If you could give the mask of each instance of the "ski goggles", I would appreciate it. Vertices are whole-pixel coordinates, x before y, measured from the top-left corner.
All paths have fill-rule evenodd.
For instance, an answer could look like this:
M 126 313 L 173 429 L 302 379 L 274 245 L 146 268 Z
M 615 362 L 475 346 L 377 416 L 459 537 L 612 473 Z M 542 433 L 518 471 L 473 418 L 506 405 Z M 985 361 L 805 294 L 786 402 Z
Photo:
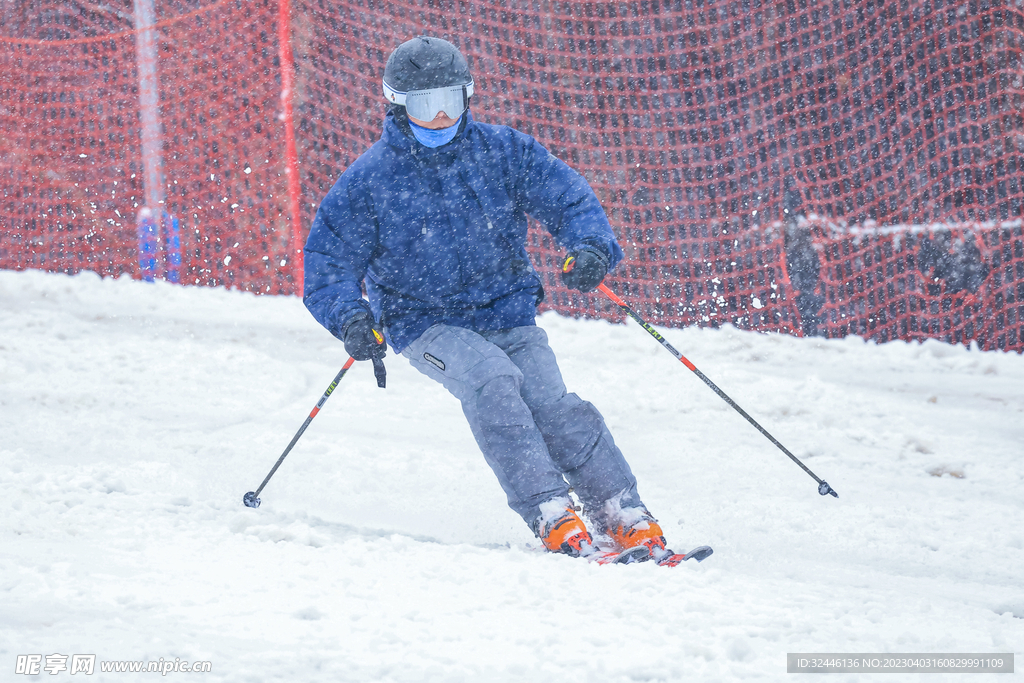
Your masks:
M 389 102 L 404 106 L 409 116 L 422 121 L 432 121 L 438 113 L 443 111 L 449 118 L 456 119 L 464 113 L 468 107 L 469 98 L 473 95 L 474 85 L 472 81 L 467 84 L 404 92 L 396 91 L 383 81 L 383 89 L 385 97 Z

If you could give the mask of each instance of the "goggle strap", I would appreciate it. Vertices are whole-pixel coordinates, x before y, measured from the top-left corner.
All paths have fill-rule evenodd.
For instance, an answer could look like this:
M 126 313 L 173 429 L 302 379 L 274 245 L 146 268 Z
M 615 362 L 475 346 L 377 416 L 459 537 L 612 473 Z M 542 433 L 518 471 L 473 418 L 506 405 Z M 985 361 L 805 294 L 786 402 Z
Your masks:
M 383 85 L 383 92 L 386 100 L 394 104 L 405 106 L 406 102 L 406 93 L 397 91 L 392 88 L 384 81 L 382 81 Z

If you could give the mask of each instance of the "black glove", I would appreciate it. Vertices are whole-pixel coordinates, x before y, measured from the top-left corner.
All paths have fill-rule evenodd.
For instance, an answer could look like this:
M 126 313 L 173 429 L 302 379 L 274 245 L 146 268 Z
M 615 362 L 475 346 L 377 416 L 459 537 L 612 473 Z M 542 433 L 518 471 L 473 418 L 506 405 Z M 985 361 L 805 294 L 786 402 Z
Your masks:
M 569 288 L 578 290 L 583 293 L 593 291 L 601 282 L 607 273 L 609 264 L 609 258 L 593 247 L 583 247 L 575 252 L 571 253 L 564 263 L 561 275 L 563 283 Z
M 366 312 L 358 312 L 344 324 L 342 334 L 346 351 L 351 356 L 358 361 L 383 359 L 387 348 L 383 335 L 374 323 L 372 316 Z

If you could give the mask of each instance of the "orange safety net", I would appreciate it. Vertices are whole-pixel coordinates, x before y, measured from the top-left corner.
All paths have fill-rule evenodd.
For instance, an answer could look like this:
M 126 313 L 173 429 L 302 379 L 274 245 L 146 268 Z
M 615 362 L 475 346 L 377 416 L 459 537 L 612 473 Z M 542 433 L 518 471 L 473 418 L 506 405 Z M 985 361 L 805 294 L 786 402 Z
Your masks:
M 805 223 L 814 233 L 814 247 L 822 258 L 821 286 L 824 296 L 819 329 L 825 337 L 842 337 L 853 334 L 877 341 L 938 339 L 951 343 L 969 345 L 973 342 L 983 349 L 1024 350 L 1024 244 L 1021 221 L 993 224 L 910 226 L 845 230 L 817 218 Z M 944 267 L 943 261 L 928 258 L 927 253 L 936 241 L 951 254 L 964 254 L 967 239 L 979 251 L 978 267 L 974 272 Z
M 979 335 L 982 348 L 1007 350 L 1024 351 L 1024 223 L 1018 221 L 1014 224 L 989 227 L 982 232 L 979 247 L 989 272 L 982 289 L 983 304 Z
M 184 259 L 182 279 L 184 283 L 218 285 L 267 293 L 291 293 L 294 289 L 292 273 L 286 261 L 290 229 L 284 173 L 284 127 L 278 116 L 281 110 L 276 25 L 278 2 L 270 0 L 224 0 L 161 27 L 158 60 L 161 89 L 161 119 L 165 128 L 165 158 L 169 213 L 180 216 L 189 229 L 182 229 Z
M 134 68 L 133 36 L 121 34 L 113 37 L 49 42 L 34 40 L 0 42 L 0 181 L 3 196 L 0 202 L 0 268 L 31 268 L 71 272 L 88 269 L 108 276 L 132 271 L 136 264 L 135 214 L 132 197 L 141 194 L 141 180 L 134 176 L 137 145 L 134 129 L 137 98 L 130 76 Z
M 713 326 L 729 323 L 741 328 L 800 334 L 801 326 L 786 268 L 783 233 L 778 228 L 730 233 L 727 229 L 694 231 L 688 234 L 670 227 L 645 236 L 637 229 L 636 240 L 624 240 L 625 259 L 623 265 L 606 278 L 606 283 L 623 298 L 645 319 L 655 324 L 677 327 L 690 325 Z M 565 253 L 541 227 L 531 232 L 531 249 L 535 264 L 542 275 L 547 298 L 543 306 L 567 315 L 588 315 L 594 317 L 611 317 L 619 312 L 600 294 L 584 295 L 562 286 L 558 272 Z
M 578 3 L 509 1 L 293 0 L 290 33 L 295 60 L 294 129 L 298 141 L 299 225 L 292 224 L 288 193 L 278 36 L 279 3 L 266 0 L 157 0 L 158 66 L 167 212 L 181 221 L 182 281 L 275 293 L 296 292 L 298 273 L 287 249 L 296 228 L 299 243 L 323 195 L 349 164 L 378 138 L 384 109 L 379 82 L 387 55 L 402 41 L 423 32 L 448 38 L 467 54 L 477 85 L 472 109 L 479 120 L 512 125 L 536 138 L 588 178 L 608 212 L 628 258 L 608 282 L 653 323 L 669 325 L 733 325 L 759 330 L 908 339 L 931 337 L 1021 351 L 1019 228 L 1012 227 L 1024 210 L 1024 7 L 1010 0 L 896 0 L 892 2 L 841 0 L 686 0 Z M 102 5 L 17 0 L 0 8 L 0 267 L 139 274 L 135 213 L 141 178 L 138 83 L 131 1 Z M 912 229 L 853 236 L 822 224 L 812 238 L 818 268 L 809 270 L 796 235 L 798 214 L 840 225 L 952 225 L 955 243 L 970 243 L 984 279 L 965 288 L 921 268 L 922 240 Z M 618 317 L 618 310 L 596 294 L 583 296 L 562 287 L 557 272 L 564 253 L 535 225 L 529 247 L 546 286 L 547 305 L 563 313 Z
M 0 86 L 4 95 L 0 111 L 0 171 L 4 195 L 0 210 L 0 268 L 39 268 L 70 273 L 88 269 L 108 275 L 140 275 L 136 218 L 143 201 L 138 65 L 131 2 L 114 3 L 107 13 L 75 12 L 75 4 L 34 2 L 20 22 L 4 17 L 5 34 L 0 39 Z M 164 205 L 156 208 L 177 219 L 181 245 L 181 281 L 188 284 L 221 285 L 266 293 L 291 293 L 295 279 L 287 262 L 289 223 L 283 165 L 283 123 L 278 119 L 280 96 L 277 33 L 264 27 L 276 25 L 278 6 L 269 0 L 221 0 L 210 3 L 159 3 L 156 26 L 159 115 L 163 137 Z M 5 32 L 17 27 L 19 37 Z

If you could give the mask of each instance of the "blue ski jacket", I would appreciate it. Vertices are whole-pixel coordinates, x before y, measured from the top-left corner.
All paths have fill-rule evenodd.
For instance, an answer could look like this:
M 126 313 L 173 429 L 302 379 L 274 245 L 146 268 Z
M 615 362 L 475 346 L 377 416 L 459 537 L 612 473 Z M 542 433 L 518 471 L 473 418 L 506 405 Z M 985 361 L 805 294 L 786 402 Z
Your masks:
M 536 306 L 544 295 L 540 280 L 526 253 L 527 214 L 538 220 L 568 252 L 589 245 L 608 255 L 611 270 L 623 257 L 601 204 L 584 178 L 530 137 L 509 127 L 475 123 L 467 110 L 461 132 L 449 144 L 430 149 L 402 132 L 391 111 L 385 119 L 381 139 L 349 166 L 320 204 L 305 247 L 304 303 L 315 318 L 339 339 L 346 322 L 359 311 L 368 310 L 383 326 L 389 344 L 398 352 L 437 322 L 477 330 L 493 330 L 534 324 Z M 362 298 L 361 282 L 365 281 L 368 302 Z

